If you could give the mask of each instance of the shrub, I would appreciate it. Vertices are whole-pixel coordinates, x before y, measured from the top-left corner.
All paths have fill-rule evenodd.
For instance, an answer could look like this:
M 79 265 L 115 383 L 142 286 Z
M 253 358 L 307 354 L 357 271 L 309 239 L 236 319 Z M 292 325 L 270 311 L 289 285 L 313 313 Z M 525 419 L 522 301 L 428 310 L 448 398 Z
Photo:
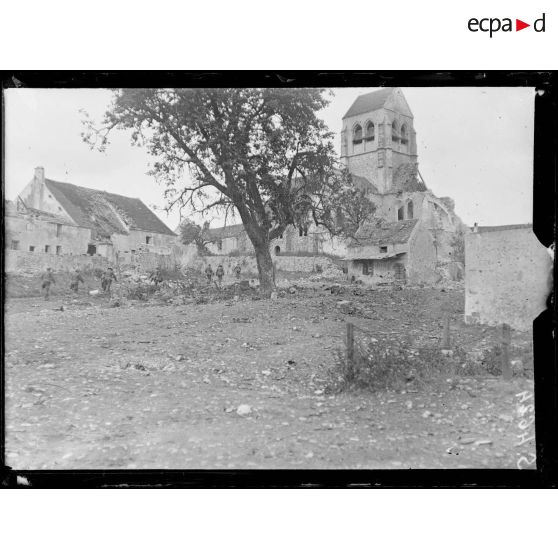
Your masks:
M 127 298 L 131 300 L 138 300 L 142 301 L 147 300 L 150 296 L 154 294 L 157 289 L 155 285 L 146 283 L 137 283 L 132 285 L 128 285 L 123 295 Z
M 403 340 L 385 339 L 355 342 L 352 367 L 348 366 L 345 351 L 337 350 L 334 354 L 334 366 L 329 370 L 328 391 L 335 392 L 353 390 L 365 390 L 376 391 L 400 389 L 409 384 L 416 384 L 424 386 L 431 380 L 443 375 L 454 375 L 467 376 L 493 373 L 484 364 L 472 360 L 463 349 L 456 349 L 446 356 L 439 347 L 414 348 Z

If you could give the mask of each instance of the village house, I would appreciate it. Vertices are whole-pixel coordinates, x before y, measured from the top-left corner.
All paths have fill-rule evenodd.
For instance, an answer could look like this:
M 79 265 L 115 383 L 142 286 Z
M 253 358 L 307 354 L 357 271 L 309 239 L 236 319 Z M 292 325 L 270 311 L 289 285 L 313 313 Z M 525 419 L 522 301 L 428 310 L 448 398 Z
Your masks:
M 24 250 L 30 252 L 59 254 L 65 253 L 76 254 L 82 253 L 82 248 L 88 244 L 91 234 L 89 229 L 77 226 L 65 217 L 23 206 L 8 200 L 5 203 L 4 217 L 5 221 L 5 245 L 7 250 Z
M 254 251 L 242 224 L 236 224 L 210 229 L 206 229 L 205 234 L 208 241 L 206 246 L 211 253 L 218 255 L 228 255 L 232 253 L 244 253 Z
M 430 233 L 419 220 L 415 219 L 392 222 L 370 222 L 360 227 L 355 236 L 348 244 L 348 276 L 351 281 L 359 280 L 366 284 L 374 285 L 382 283 L 420 284 L 433 282 L 437 279 L 436 266 L 436 253 Z
M 6 207 L 6 245 L 8 249 L 35 252 L 54 253 L 58 255 L 101 255 L 113 261 L 141 251 L 159 254 L 170 254 L 176 242 L 176 236 L 141 200 L 52 180 L 46 178 L 43 167 L 37 167 L 33 178 L 21 192 L 15 204 Z

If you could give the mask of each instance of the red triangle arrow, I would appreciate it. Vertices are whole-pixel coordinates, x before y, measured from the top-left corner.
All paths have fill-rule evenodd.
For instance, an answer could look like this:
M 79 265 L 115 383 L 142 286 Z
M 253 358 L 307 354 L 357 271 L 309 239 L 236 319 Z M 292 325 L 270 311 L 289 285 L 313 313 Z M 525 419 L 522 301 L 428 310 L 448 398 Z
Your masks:
M 528 27 L 530 27 L 530 24 L 523 22 L 522 20 L 516 19 L 516 31 L 519 31 Z

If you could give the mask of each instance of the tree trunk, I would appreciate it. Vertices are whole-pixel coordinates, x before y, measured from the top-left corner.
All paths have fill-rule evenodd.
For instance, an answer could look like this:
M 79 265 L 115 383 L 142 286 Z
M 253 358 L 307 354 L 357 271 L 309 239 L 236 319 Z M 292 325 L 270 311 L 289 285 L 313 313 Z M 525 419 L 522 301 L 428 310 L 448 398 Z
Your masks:
M 266 296 L 270 296 L 271 292 L 275 289 L 275 285 L 273 263 L 269 249 L 269 243 L 265 244 L 266 243 L 254 245 L 259 276 L 260 288 L 261 292 Z

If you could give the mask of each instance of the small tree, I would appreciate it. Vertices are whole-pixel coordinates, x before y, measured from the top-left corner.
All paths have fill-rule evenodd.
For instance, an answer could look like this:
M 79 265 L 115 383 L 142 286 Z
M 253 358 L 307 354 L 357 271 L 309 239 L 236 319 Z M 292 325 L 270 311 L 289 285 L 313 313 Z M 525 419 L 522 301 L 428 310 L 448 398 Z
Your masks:
M 150 173 L 165 185 L 169 209 L 177 204 L 202 212 L 214 208 L 227 212 L 232 210 L 239 215 L 255 250 L 261 290 L 269 294 L 274 287 L 273 268 L 269 247 L 271 241 L 283 234 L 287 226 L 305 226 L 310 219 L 326 225 L 333 232 L 330 196 L 344 187 L 343 180 L 347 175 L 338 171 L 331 133 L 316 113 L 328 105 L 326 91 L 321 89 L 268 89 L 151 89 L 117 90 L 99 129 L 90 121 L 86 121 L 85 141 L 101 150 L 106 147 L 109 131 L 115 128 L 132 131 L 132 143 L 145 146 L 150 154 L 157 158 Z M 193 183 L 182 183 L 184 171 L 189 171 Z
M 207 231 L 209 227 L 209 223 L 205 222 L 203 228 L 189 219 L 184 219 L 180 225 L 180 239 L 183 244 L 188 244 L 195 243 L 199 255 L 207 255 L 209 252 L 207 245 L 210 241 L 207 234 Z

